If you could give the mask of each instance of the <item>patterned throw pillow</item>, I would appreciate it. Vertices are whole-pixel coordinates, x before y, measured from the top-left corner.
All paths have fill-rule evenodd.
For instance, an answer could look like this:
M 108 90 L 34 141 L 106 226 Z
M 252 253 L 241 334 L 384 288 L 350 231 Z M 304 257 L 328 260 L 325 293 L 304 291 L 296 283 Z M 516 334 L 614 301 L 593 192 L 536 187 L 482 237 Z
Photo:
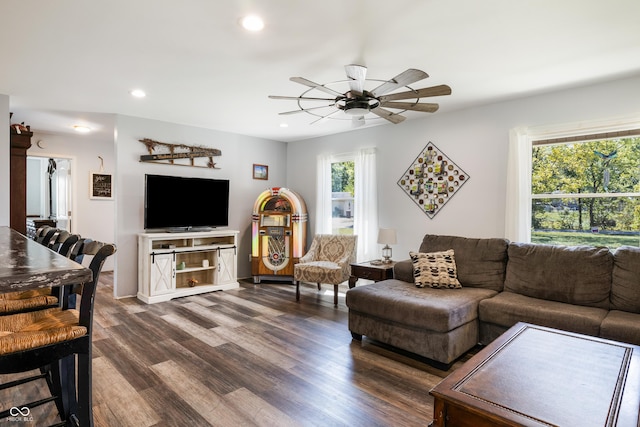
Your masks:
M 414 282 L 417 287 L 446 288 L 458 289 L 462 287 L 457 278 L 457 271 L 454 256 L 454 250 L 451 249 L 446 251 L 429 253 L 410 252 L 410 257 L 413 264 L 413 270 Z

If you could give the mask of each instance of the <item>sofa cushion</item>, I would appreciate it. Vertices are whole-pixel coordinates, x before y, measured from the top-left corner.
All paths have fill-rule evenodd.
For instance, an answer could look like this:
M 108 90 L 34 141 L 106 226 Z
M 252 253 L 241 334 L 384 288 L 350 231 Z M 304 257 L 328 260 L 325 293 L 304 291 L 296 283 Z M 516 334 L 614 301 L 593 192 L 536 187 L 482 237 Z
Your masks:
M 303 282 L 332 284 L 339 284 L 347 280 L 349 276 L 341 265 L 330 261 L 312 261 L 308 262 L 295 264 L 295 280 Z
M 632 313 L 616 310 L 611 310 L 603 321 L 600 328 L 600 337 L 628 343 L 636 345 L 640 345 L 640 314 Z
M 457 278 L 455 257 L 453 249 L 448 251 L 425 253 L 410 252 L 410 257 L 413 264 L 413 273 L 415 285 L 420 288 L 426 287 L 435 288 L 450 288 L 454 289 L 461 288 L 461 285 Z
M 478 318 L 478 301 L 496 295 L 496 291 L 478 288 L 446 289 L 418 288 L 411 283 L 394 279 L 389 279 L 383 281 L 350 289 L 346 292 L 346 304 L 350 310 L 409 326 L 445 333 Z
M 455 255 L 458 279 L 463 287 L 476 287 L 501 291 L 503 288 L 507 258 L 508 240 L 496 238 L 469 238 L 454 236 L 446 236 L 426 234 L 418 251 L 423 253 L 445 251 L 453 248 Z
M 623 246 L 614 251 L 614 262 L 612 278 L 611 301 L 611 309 L 626 311 L 634 313 L 640 313 L 640 247 Z
M 510 243 L 508 251 L 509 261 L 507 265 L 504 290 L 540 299 L 594 307 L 608 308 L 613 266 L 613 256 L 609 249 L 601 247 L 549 245 L 528 243 Z
M 396 262 L 393 267 L 393 278 L 407 282 L 414 282 L 413 273 L 413 264 L 411 260 L 408 260 L 404 260 Z
M 494 297 L 481 301 L 479 305 L 479 321 L 494 324 L 508 328 L 519 322 L 525 322 L 594 336 L 598 336 L 601 322 L 605 319 L 608 311 L 601 308 L 580 306 L 530 297 L 508 291 L 504 291 Z

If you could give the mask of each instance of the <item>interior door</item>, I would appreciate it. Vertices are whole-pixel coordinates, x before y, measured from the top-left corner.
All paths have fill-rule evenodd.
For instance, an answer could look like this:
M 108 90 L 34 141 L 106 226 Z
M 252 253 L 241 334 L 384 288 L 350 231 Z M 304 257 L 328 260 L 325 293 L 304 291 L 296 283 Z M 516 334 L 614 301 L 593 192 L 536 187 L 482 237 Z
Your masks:
M 57 170 L 53 177 L 52 190 L 52 197 L 55 201 L 54 206 L 54 211 L 58 224 L 58 228 L 64 229 L 70 231 L 72 217 L 71 202 L 72 188 L 71 184 L 72 180 L 71 173 L 71 163 L 70 159 L 64 159 L 61 158 L 53 160 L 57 162 Z
M 27 160 L 27 215 L 33 218 L 52 219 L 57 221 L 56 226 L 71 232 L 73 190 L 72 181 L 72 159 L 68 158 L 29 156 Z

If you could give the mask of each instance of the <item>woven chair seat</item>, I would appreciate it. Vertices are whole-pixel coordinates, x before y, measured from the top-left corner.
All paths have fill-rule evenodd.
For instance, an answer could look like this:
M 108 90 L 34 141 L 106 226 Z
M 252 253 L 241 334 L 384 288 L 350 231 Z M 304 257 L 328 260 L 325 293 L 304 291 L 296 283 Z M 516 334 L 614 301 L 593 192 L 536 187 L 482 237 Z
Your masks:
M 50 296 L 52 293 L 52 289 L 48 287 L 42 288 L 32 290 L 9 292 L 0 294 L 0 300 L 18 300 L 31 298 L 41 296 Z
M 25 299 L 9 300 L 0 300 L 0 314 L 7 313 L 11 313 L 50 306 L 56 305 L 58 302 L 58 298 L 54 296 L 39 296 Z
M 8 314 L 50 307 L 58 304 L 58 298 L 52 294 L 51 288 L 41 288 L 41 289 L 11 292 L 3 294 L 0 294 L 0 315 L 4 314 Z
M 71 340 L 87 334 L 87 328 L 79 325 L 79 311 L 70 309 L 64 310 L 57 308 L 16 314 L 0 317 L 0 355 L 4 355 Z

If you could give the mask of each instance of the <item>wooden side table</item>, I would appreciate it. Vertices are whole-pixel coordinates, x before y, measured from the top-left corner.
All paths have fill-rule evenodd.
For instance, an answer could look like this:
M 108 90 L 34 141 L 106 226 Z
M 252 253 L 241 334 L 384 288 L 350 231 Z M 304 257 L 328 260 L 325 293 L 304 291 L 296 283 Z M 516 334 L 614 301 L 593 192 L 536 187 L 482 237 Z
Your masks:
M 377 281 L 393 278 L 393 266 L 397 263 L 394 261 L 375 265 L 371 264 L 371 260 L 366 262 L 351 264 L 351 275 L 349 279 L 349 288 L 355 287 L 356 283 L 359 278 Z

